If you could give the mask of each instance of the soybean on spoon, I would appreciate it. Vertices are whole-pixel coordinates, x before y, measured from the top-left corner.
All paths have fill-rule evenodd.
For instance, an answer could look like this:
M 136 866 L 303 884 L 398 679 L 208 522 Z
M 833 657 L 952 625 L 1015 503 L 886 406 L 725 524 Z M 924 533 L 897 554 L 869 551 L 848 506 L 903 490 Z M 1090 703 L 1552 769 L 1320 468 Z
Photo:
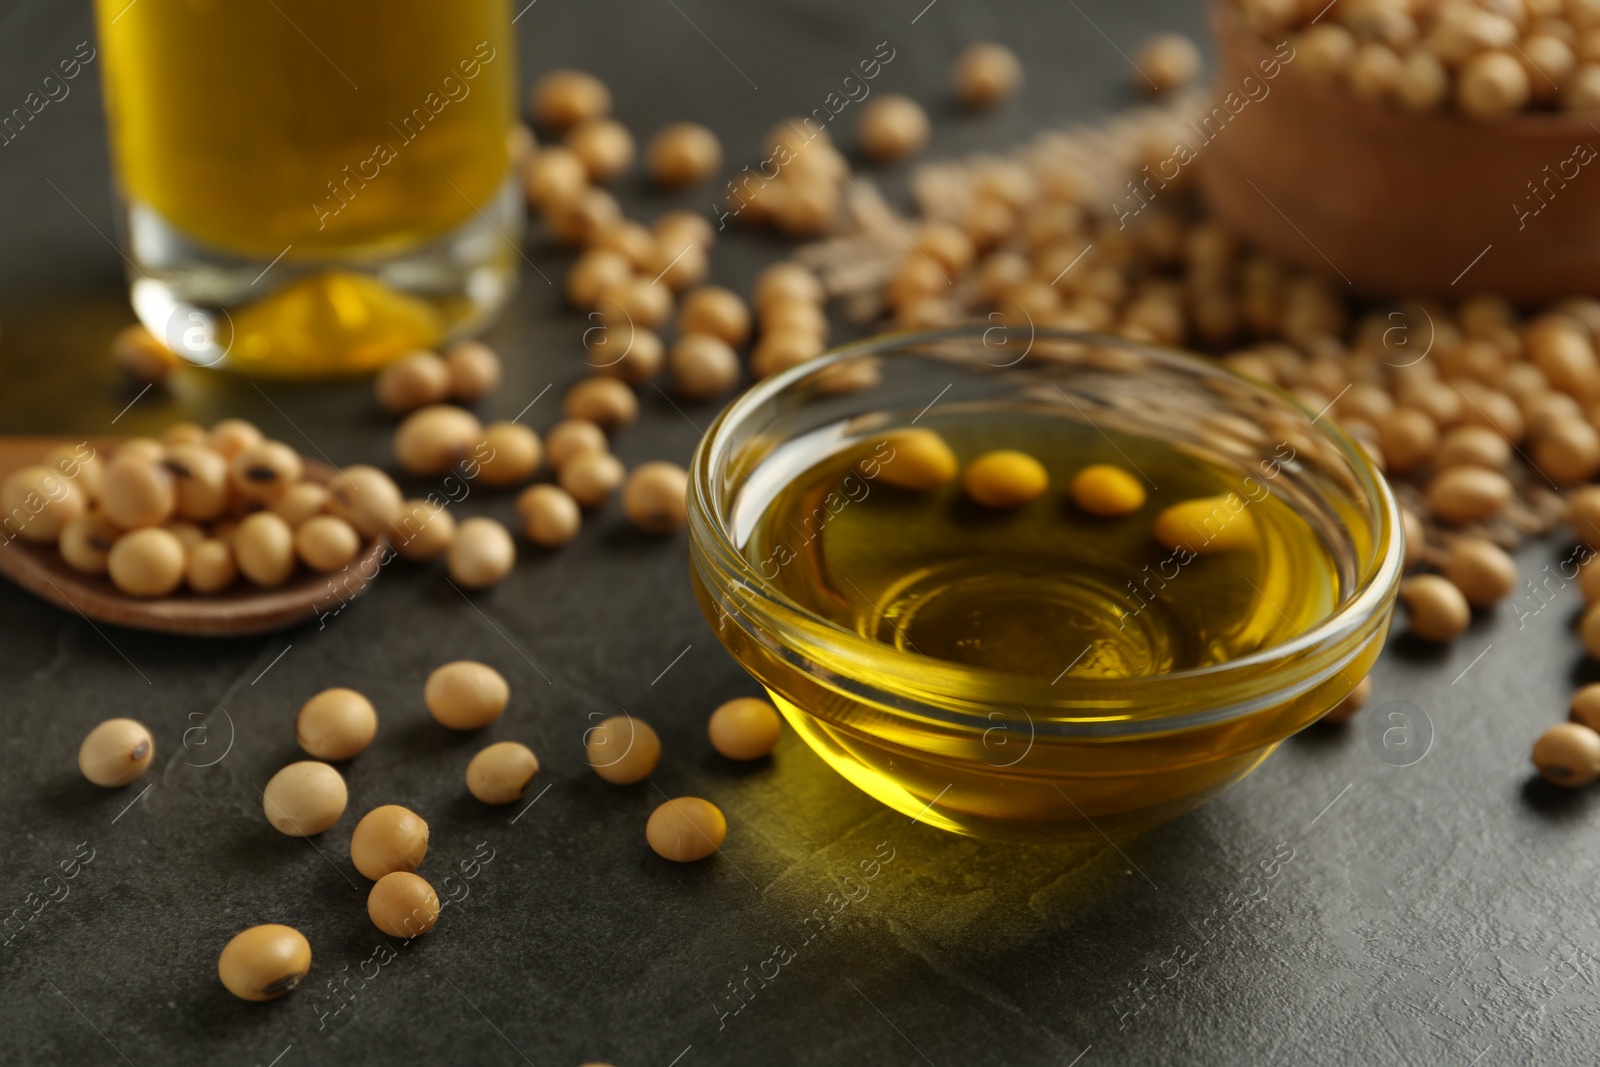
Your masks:
M 64 561 L 54 544 L 27 542 L 8 527 L 0 532 L 0 574 L 42 599 L 95 621 L 138 629 L 202 636 L 227 636 L 263 633 L 300 624 L 332 611 L 363 591 L 377 571 L 384 542 L 370 539 L 351 563 L 348 572 L 333 581 L 329 575 L 300 572 L 282 587 L 260 588 L 241 583 L 221 593 L 203 595 L 182 591 L 163 597 L 144 599 L 123 594 L 105 577 L 77 572 Z M 0 438 L 0 481 L 21 468 L 40 463 L 51 449 L 78 441 L 52 438 Z M 337 475 L 333 469 L 311 460 L 304 460 L 304 479 L 327 484 Z M 100 454 L 108 454 L 116 442 L 110 438 L 89 441 Z

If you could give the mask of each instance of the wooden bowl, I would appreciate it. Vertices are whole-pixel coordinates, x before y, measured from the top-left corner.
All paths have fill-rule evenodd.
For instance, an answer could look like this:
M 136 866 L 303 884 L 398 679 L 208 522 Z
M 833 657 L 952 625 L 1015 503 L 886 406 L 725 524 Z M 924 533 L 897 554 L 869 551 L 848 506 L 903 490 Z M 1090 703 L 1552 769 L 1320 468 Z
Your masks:
M 1292 57 L 1272 80 L 1263 79 L 1259 63 L 1273 58 L 1273 48 L 1247 26 L 1234 3 L 1215 0 L 1210 13 L 1217 49 L 1216 101 L 1241 90 L 1248 76 L 1270 91 L 1229 117 L 1199 152 L 1199 181 L 1213 211 L 1265 250 L 1349 284 L 1371 297 L 1460 296 L 1491 291 L 1526 303 L 1600 291 L 1600 127 L 1584 116 L 1536 112 L 1500 122 L 1475 122 L 1450 113 L 1416 116 L 1395 105 L 1364 100 L 1295 68 Z

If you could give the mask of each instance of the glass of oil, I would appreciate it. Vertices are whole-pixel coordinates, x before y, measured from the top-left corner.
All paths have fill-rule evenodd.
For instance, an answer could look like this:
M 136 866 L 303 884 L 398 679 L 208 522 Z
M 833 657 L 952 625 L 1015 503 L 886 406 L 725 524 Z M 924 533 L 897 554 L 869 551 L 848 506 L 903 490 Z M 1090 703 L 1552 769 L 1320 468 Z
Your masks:
M 721 641 L 762 685 L 808 744 L 857 787 L 908 815 L 955 832 L 1000 839 L 1070 839 L 1143 829 L 1189 810 L 1251 772 L 1282 740 L 1323 715 L 1364 677 L 1380 650 L 1393 609 L 1404 550 L 1397 508 L 1382 476 L 1354 443 L 1291 399 L 1202 358 L 1103 337 L 973 328 L 891 337 L 840 350 L 760 383 L 724 411 L 694 456 L 690 492 L 691 568 L 699 602 Z M 1051 488 L 1020 508 L 988 509 L 967 498 L 959 477 L 935 488 L 907 488 L 886 473 L 911 427 L 939 434 L 962 466 L 996 448 L 1026 452 L 1045 465 Z M 1140 480 L 1144 504 L 1113 519 L 1085 512 L 1066 490 L 1081 469 L 1112 464 Z
M 509 156 L 517 81 L 508 0 L 377 0 L 234 2 L 227 0 L 96 0 L 106 101 L 134 310 L 149 329 L 191 362 L 263 375 L 311 377 L 361 373 L 412 350 L 481 328 L 512 290 L 522 214 Z

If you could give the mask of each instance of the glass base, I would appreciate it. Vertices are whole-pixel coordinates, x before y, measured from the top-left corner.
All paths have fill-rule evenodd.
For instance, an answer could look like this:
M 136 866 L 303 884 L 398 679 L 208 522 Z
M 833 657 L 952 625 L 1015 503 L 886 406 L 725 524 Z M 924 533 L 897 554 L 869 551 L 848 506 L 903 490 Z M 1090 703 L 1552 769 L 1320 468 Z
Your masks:
M 192 364 L 261 376 L 309 378 L 362 374 L 408 353 L 477 332 L 489 323 L 516 288 L 518 247 L 524 228 L 523 204 L 518 183 L 508 178 L 493 198 L 458 228 L 427 244 L 401 252 L 297 257 L 292 244 L 272 262 L 231 256 L 193 242 L 146 205 L 129 204 L 126 219 L 132 302 L 139 319 L 178 355 Z

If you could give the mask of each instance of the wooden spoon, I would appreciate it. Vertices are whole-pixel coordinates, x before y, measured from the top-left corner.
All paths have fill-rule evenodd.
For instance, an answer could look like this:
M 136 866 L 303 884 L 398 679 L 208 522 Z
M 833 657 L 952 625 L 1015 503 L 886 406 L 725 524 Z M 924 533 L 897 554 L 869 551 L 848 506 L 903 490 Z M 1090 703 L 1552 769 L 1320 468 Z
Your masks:
M 280 629 L 337 613 L 348 601 L 365 590 L 380 569 L 386 547 L 382 539 L 367 543 L 347 571 L 333 576 L 299 570 L 288 584 L 270 589 L 254 587 L 243 579 L 222 593 L 205 595 L 183 592 L 160 598 L 136 598 L 120 592 L 106 577 L 85 574 L 69 567 L 53 544 L 26 541 L 0 532 L 0 574 L 45 600 L 94 620 L 131 628 L 206 636 L 227 636 L 260 633 Z M 0 481 L 18 469 L 40 463 L 52 448 L 79 441 L 43 438 L 0 438 Z M 337 472 L 323 464 L 306 459 L 303 478 L 326 485 Z M 93 438 L 89 442 L 100 456 L 108 456 L 117 441 Z

